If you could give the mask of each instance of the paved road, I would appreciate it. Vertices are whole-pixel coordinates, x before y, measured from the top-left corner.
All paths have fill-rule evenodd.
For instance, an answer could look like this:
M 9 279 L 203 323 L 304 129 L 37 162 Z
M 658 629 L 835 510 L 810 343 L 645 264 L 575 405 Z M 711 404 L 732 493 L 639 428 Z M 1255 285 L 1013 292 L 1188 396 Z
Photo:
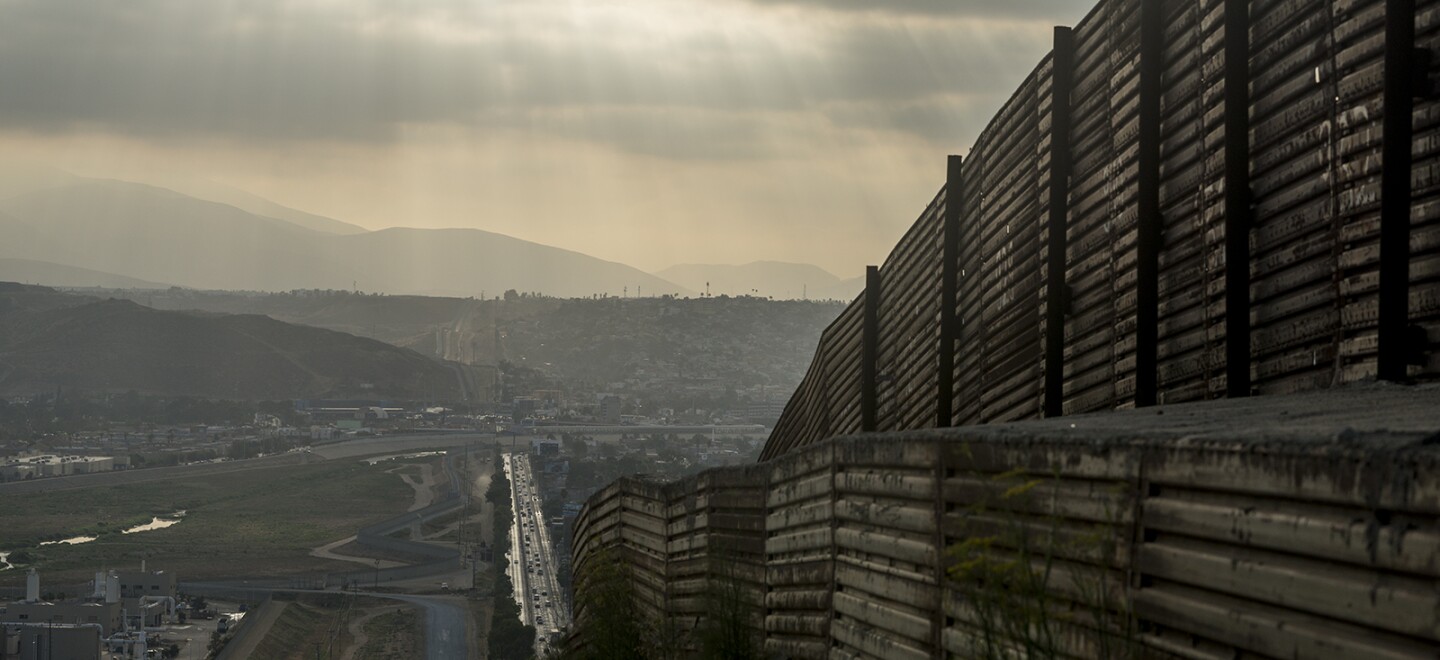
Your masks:
M 569 625 L 569 617 L 557 576 L 558 563 L 551 544 L 548 527 L 541 509 L 541 501 L 528 454 L 505 454 L 504 459 L 512 490 L 512 501 L 516 522 L 511 531 L 512 550 L 510 561 L 512 580 L 521 608 L 522 622 L 537 628 L 536 655 L 543 658 L 549 649 L 550 638 Z
M 470 636 L 467 632 L 468 613 L 464 600 L 456 597 L 426 596 L 417 596 L 375 593 L 370 595 L 403 601 L 423 607 L 426 613 L 426 639 L 425 656 L 426 660 L 464 660 L 468 657 Z

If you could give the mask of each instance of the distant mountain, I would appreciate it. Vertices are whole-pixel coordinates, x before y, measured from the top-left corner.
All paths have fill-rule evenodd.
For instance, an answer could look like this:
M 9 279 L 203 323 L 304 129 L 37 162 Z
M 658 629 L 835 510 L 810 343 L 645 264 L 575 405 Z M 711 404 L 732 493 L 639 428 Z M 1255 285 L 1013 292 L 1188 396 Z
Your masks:
M 830 297 L 822 294 L 841 282 L 840 278 L 814 265 L 769 261 L 758 261 L 740 265 L 704 264 L 681 264 L 656 272 L 657 276 L 699 292 L 709 291 L 712 296 L 725 295 L 751 295 L 781 299 L 819 299 Z
M 43 287 L 0 282 L 0 395 L 32 394 L 61 388 L 108 392 L 136 391 L 150 394 L 242 399 L 332 398 L 353 397 L 463 402 L 476 387 L 476 371 L 459 365 L 449 364 L 388 344 L 343 333 L 280 322 L 264 316 L 191 313 L 155 310 L 130 301 L 65 294 Z
M 148 185 L 112 180 L 76 179 L 69 184 L 35 190 L 0 200 L 0 256 L 71 264 L 128 277 L 197 288 L 278 291 L 297 289 L 360 289 L 373 292 L 457 296 L 498 295 L 509 289 L 566 297 L 643 292 L 649 295 L 694 293 L 685 288 L 624 265 L 499 234 L 471 229 L 390 229 L 373 232 L 337 234 Z
M 368 232 L 366 228 L 331 218 L 291 208 L 242 190 L 207 180 L 170 181 L 167 187 L 187 195 L 204 200 L 230 205 L 256 215 L 280 219 L 305 228 L 325 233 L 346 235 Z
M 386 290 L 409 294 L 477 296 L 483 291 L 492 298 L 507 289 L 563 297 L 588 297 L 597 293 L 635 296 L 638 290 L 651 297 L 664 294 L 691 295 L 691 290 L 623 264 L 601 260 L 584 254 L 475 229 L 427 229 L 395 228 L 331 239 L 324 245 L 327 262 L 340 272 L 353 274 L 362 290 Z
M 83 268 L 48 262 L 11 258 L 0 258 L 0 281 L 9 281 L 58 287 L 86 287 L 128 289 L 168 289 L 171 285 L 159 283 Z

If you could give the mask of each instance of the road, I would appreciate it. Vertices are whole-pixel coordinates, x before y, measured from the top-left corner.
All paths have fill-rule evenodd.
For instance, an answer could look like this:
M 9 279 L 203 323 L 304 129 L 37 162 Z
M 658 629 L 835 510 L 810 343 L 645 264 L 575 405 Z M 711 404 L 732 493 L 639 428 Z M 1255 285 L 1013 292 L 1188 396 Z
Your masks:
M 468 656 L 468 644 L 470 637 L 467 632 L 467 623 L 468 617 L 465 601 L 459 597 L 418 596 L 374 593 L 369 595 L 403 601 L 423 607 L 426 613 L 426 635 L 425 656 L 426 660 L 465 660 Z
M 521 611 L 522 622 L 536 627 L 536 655 L 543 658 L 550 649 L 551 639 L 569 625 L 569 615 L 557 577 L 558 565 L 542 510 L 540 497 L 528 454 L 504 454 L 504 467 L 511 484 L 512 504 L 516 522 L 511 531 L 510 572 Z

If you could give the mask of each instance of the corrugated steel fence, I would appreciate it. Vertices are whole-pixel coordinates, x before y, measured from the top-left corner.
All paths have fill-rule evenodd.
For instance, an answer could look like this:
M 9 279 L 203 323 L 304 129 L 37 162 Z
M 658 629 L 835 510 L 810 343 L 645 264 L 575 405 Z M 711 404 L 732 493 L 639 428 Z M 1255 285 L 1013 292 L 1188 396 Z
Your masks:
M 575 593 L 584 594 L 601 561 L 621 565 L 639 615 L 647 622 L 664 622 L 644 630 L 651 637 L 641 641 L 663 658 L 694 653 L 701 642 L 701 623 L 716 618 L 719 610 L 729 608 L 735 624 L 759 640 L 766 580 L 765 543 L 765 518 L 768 471 L 759 466 L 710 470 L 699 476 L 673 483 L 659 483 L 641 478 L 622 478 L 591 497 L 575 524 L 574 557 Z M 575 618 L 580 621 L 593 620 L 592 599 L 576 597 Z M 584 646 L 583 623 L 570 643 Z
M 576 524 L 577 578 L 583 583 L 596 553 L 624 549 L 651 627 L 672 637 L 646 645 L 660 657 L 695 657 L 716 585 L 743 584 L 755 648 L 767 658 L 1181 658 L 1433 658 L 1440 649 L 1440 516 L 1440 389 L 1371 388 L 1270 399 L 1238 399 L 1167 408 L 1163 417 L 1146 411 L 828 439 L 748 469 L 718 469 L 672 485 L 624 478 L 590 500 Z M 570 651 L 581 652 L 595 619 L 580 600 Z M 730 550 L 722 562 L 702 562 L 724 539 Z
M 1434 380 L 1440 373 L 1440 158 L 1440 111 L 1422 52 L 1440 48 L 1440 1 L 1409 2 L 1415 45 L 1397 44 L 1416 70 L 1385 73 L 1386 33 L 1404 20 L 1387 21 L 1387 0 L 1106 0 L 1072 29 L 1057 28 L 1055 49 L 1030 74 L 979 137 L 962 165 L 953 156 L 946 183 L 878 270 L 877 279 L 822 336 L 809 372 L 787 406 L 762 455 L 765 460 L 839 434 L 996 422 L 1232 396 L 1303 391 L 1374 378 Z M 1411 166 L 1383 167 L 1385 89 L 1417 79 L 1410 130 L 1387 129 L 1410 146 Z M 864 309 L 876 309 L 873 359 L 865 351 Z M 1404 196 L 1396 211 L 1382 214 L 1384 188 Z M 1403 268 L 1381 287 L 1387 260 Z M 1380 256 L 1387 230 L 1392 236 L 1390 260 Z M 1381 304 L 1386 290 L 1400 303 Z
M 1440 643 L 1440 390 L 1424 387 L 1400 393 L 1334 387 L 1372 379 L 1440 381 L 1440 105 L 1430 62 L 1440 60 L 1440 0 L 1104 0 L 1073 29 L 1056 28 L 1055 44 L 961 159 L 950 157 L 944 184 L 883 264 L 867 273 L 867 288 L 822 335 L 813 363 L 769 438 L 760 465 L 667 485 L 626 478 L 591 498 L 579 517 L 574 541 L 577 591 L 605 560 L 628 570 L 644 616 L 662 624 L 650 648 L 692 655 L 715 610 L 706 607 L 718 589 L 738 594 L 766 656 L 802 658 L 1081 657 L 1436 658 Z M 579 602 L 571 650 L 583 650 L 595 615 Z M 1208 399 L 1203 406 L 1068 416 Z M 1256 431 L 1290 403 L 1278 439 Z M 1431 425 L 1422 434 L 1395 432 L 1418 416 Z M 1274 405 L 1246 396 L 1302 393 Z M 1356 435 L 1346 424 L 1392 432 Z

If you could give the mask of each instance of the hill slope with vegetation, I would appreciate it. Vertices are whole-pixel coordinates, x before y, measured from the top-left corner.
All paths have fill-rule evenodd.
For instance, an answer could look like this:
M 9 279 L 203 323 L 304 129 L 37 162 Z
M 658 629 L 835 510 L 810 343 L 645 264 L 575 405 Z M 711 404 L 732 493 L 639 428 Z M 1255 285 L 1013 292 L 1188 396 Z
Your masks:
M 173 289 L 162 291 L 105 291 L 99 295 L 123 297 L 161 309 L 268 315 L 286 322 L 316 326 L 370 337 L 480 369 L 505 371 L 505 389 L 494 393 L 497 401 L 528 394 L 535 389 L 562 389 L 569 393 L 606 390 L 610 384 L 629 381 L 687 382 L 714 389 L 763 388 L 766 398 L 787 397 L 805 374 L 822 330 L 843 310 L 843 303 L 823 301 L 770 300 L 754 297 L 677 298 L 673 297 L 564 299 L 509 293 L 496 299 L 374 295 L 344 291 L 298 291 L 274 294 Z
M 131 301 L 65 294 L 47 288 L 0 283 L 0 395 L 21 395 L 64 389 L 258 400 L 266 399 L 352 397 L 460 401 L 466 399 L 465 369 L 387 343 L 334 331 L 285 323 L 260 315 L 229 315 L 155 310 Z

